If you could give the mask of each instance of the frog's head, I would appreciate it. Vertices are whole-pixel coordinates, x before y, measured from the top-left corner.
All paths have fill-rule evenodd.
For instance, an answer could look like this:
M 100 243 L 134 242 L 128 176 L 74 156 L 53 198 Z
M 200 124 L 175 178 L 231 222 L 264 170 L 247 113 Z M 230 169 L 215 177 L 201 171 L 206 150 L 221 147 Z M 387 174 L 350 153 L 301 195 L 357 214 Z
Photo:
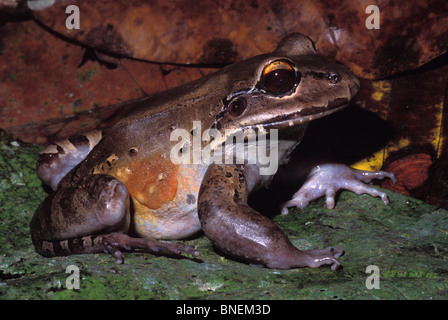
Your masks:
M 228 75 L 227 92 L 232 92 L 223 99 L 223 110 L 217 115 L 214 126 L 218 129 L 261 127 L 268 129 L 273 128 L 283 128 L 308 122 L 339 110 L 348 105 L 349 101 L 356 95 L 360 87 L 359 81 L 354 74 L 341 64 L 331 62 L 317 55 L 313 42 L 307 37 L 301 34 L 295 33 L 283 39 L 273 53 L 261 55 L 232 65 L 223 71 Z

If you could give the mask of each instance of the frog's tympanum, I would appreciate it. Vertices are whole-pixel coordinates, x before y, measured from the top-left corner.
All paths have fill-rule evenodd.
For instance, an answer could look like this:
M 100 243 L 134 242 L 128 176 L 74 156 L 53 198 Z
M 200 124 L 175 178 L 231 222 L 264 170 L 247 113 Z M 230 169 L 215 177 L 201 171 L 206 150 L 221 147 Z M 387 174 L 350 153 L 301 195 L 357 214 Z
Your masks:
M 201 230 L 218 250 L 248 264 L 282 269 L 330 265 L 333 270 L 337 269 L 343 249 L 339 247 L 303 251 L 293 246 L 283 231 L 269 219 L 253 209 L 247 203 L 248 195 L 255 190 L 270 183 L 273 174 L 262 174 L 263 164 L 258 160 L 229 161 L 229 157 L 216 158 L 212 161 L 193 161 L 195 148 L 213 154 L 232 149 L 230 160 L 238 160 L 227 138 L 239 132 L 246 133 L 244 144 L 263 142 L 265 147 L 270 148 L 269 141 L 261 139 L 263 133 L 268 138 L 276 132 L 277 146 L 267 151 L 276 154 L 277 166 L 287 162 L 291 152 L 300 143 L 308 122 L 343 109 L 357 93 L 360 86 L 358 79 L 342 65 L 330 62 L 318 56 L 311 40 L 300 34 L 292 34 L 281 41 L 275 51 L 233 64 L 200 79 L 149 97 L 129 112 L 111 128 L 102 131 L 96 130 L 46 147 L 39 155 L 37 170 L 41 179 L 54 189 L 36 212 L 31 222 L 32 239 L 37 252 L 44 256 L 107 252 L 112 254 L 119 263 L 123 262 L 121 251 L 140 248 L 156 253 L 198 255 L 198 251 L 184 243 L 165 241 L 190 237 Z M 292 198 L 281 207 L 284 214 L 289 206 L 305 207 L 309 201 L 326 195 L 328 208 L 334 207 L 334 194 L 341 188 L 380 197 L 384 203 L 388 202 L 386 194 L 365 184 L 375 178 L 395 178 L 392 174 L 385 172 L 364 172 L 340 165 L 319 165 L 311 172 L 308 180 Z M 177 161 L 182 154 L 189 155 L 181 161 Z M 213 152 L 206 148 L 214 143 Z M 247 147 L 243 154 L 248 155 Z

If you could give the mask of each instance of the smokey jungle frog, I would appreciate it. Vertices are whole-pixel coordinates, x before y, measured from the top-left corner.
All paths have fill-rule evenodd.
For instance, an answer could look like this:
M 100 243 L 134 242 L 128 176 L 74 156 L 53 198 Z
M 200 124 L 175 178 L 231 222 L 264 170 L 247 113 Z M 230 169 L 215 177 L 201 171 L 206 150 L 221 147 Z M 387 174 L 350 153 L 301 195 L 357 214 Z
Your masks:
M 317 55 L 313 42 L 305 36 L 297 33 L 285 37 L 272 53 L 260 55 L 228 66 L 208 76 L 147 98 L 130 111 L 113 126 L 102 131 L 96 130 L 47 146 L 39 155 L 37 170 L 40 178 L 54 190 L 44 201 L 31 220 L 31 235 L 36 251 L 46 257 L 105 252 L 112 254 L 118 263 L 123 263 L 122 250 L 140 249 L 159 254 L 183 254 L 198 256 L 198 251 L 190 246 L 168 240 L 188 238 L 201 230 L 219 251 L 238 260 L 254 265 L 282 269 L 330 265 L 333 270 L 337 270 L 343 249 L 339 247 L 302 251 L 293 246 L 287 236 L 273 221 L 256 211 L 246 203 L 250 193 L 270 183 L 273 175 L 260 172 L 267 167 L 257 159 L 251 162 L 247 158 L 242 161 L 173 161 L 173 155 L 187 154 L 192 141 L 198 141 L 201 150 L 214 143 L 214 152 L 232 149 L 231 159 L 236 160 L 236 146 L 222 142 L 231 135 L 240 132 L 270 136 L 276 131 L 277 147 L 269 149 L 278 160 L 275 166 L 286 164 L 292 151 L 302 139 L 308 123 L 344 108 L 357 93 L 360 86 L 359 80 L 344 66 L 330 62 Z M 306 182 L 292 198 L 282 205 L 282 212 L 287 213 L 288 206 L 303 208 L 312 200 L 325 196 L 329 208 L 334 207 L 334 197 L 337 190 L 347 189 L 359 194 L 366 193 L 388 202 L 386 194 L 366 184 L 373 179 L 394 178 L 393 174 L 384 171 L 366 172 L 339 165 L 328 164 L 315 167 Z M 173 139 L 172 134 L 181 129 L 189 134 L 191 139 Z M 225 138 L 220 140 L 204 134 L 208 130 Z M 228 153 L 222 152 L 224 159 Z

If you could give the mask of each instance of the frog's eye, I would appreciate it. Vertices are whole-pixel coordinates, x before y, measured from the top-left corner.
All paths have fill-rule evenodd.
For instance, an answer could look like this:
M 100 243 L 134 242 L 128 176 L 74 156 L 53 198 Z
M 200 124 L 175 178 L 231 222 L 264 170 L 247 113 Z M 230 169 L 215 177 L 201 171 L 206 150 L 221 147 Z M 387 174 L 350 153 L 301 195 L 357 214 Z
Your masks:
M 292 90 L 297 83 L 298 83 L 300 79 L 300 75 L 296 72 L 294 68 L 289 61 L 282 60 L 278 60 L 273 62 L 272 62 L 264 68 L 261 78 L 261 82 L 264 88 L 271 93 L 275 95 L 279 95 L 284 94 Z

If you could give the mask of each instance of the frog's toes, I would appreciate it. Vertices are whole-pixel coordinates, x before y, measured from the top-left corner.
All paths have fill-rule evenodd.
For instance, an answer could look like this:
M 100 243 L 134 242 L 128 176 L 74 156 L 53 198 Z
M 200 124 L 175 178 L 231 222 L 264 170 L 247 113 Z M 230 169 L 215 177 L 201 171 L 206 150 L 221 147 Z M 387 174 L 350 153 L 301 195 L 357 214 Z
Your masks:
M 112 244 L 106 240 L 104 240 L 104 246 L 103 251 L 110 254 L 115 258 L 116 262 L 116 263 L 121 264 L 123 263 L 123 259 L 121 251 L 120 251 L 116 245 Z
M 154 239 L 134 238 L 125 234 L 113 233 L 102 236 L 103 249 L 104 251 L 113 255 L 117 263 L 122 263 L 123 261 L 120 249 L 130 250 L 135 249 L 144 249 L 156 254 L 177 254 L 175 255 L 186 254 L 196 257 L 199 255 L 199 251 L 187 245 L 160 241 Z
M 155 240 L 147 239 L 142 239 L 146 241 L 147 241 L 148 247 L 148 249 L 156 253 L 167 253 L 165 254 L 173 253 L 178 255 L 185 254 L 190 255 L 194 257 L 196 257 L 199 255 L 199 251 L 190 246 L 187 245 L 171 243 L 167 242 L 163 242 Z
M 340 265 L 338 258 L 343 254 L 344 250 L 340 247 L 329 247 L 322 249 L 308 250 L 303 252 L 309 257 L 309 266 L 312 268 L 317 268 L 323 265 L 331 265 L 331 269 L 334 270 L 338 269 Z
M 319 249 L 307 250 L 306 253 L 313 255 L 319 256 L 320 255 L 330 255 L 334 257 L 335 258 L 339 258 L 344 252 L 343 248 L 341 247 L 335 247 L 331 246 L 333 247 L 328 247 L 323 249 Z
M 335 208 L 335 196 L 337 191 L 342 189 L 349 190 L 357 194 L 368 194 L 374 197 L 380 197 L 386 205 L 389 201 L 386 193 L 366 184 L 374 179 L 380 179 L 389 178 L 395 183 L 397 179 L 392 173 L 381 171 L 372 172 L 354 169 L 344 165 L 338 164 L 328 164 L 315 167 L 312 172 L 309 178 L 300 189 L 300 190 L 293 195 L 292 199 L 284 203 L 281 207 L 282 214 L 288 214 L 287 208 L 295 206 L 301 209 L 305 208 L 310 201 L 326 196 L 326 204 L 329 209 Z

